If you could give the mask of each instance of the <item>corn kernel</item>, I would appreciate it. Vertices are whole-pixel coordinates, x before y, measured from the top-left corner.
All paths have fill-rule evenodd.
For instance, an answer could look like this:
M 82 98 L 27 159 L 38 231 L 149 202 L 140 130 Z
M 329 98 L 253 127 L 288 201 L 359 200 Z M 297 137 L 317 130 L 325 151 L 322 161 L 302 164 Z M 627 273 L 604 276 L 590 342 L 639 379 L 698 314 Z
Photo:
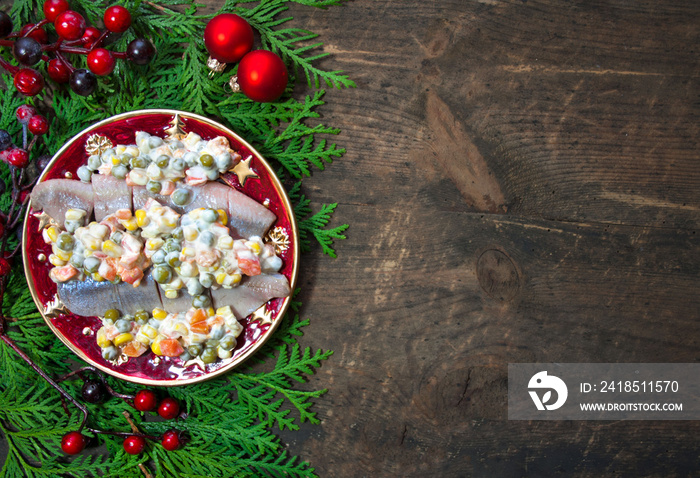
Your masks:
M 229 250 L 233 248 L 233 238 L 227 235 L 225 236 L 220 236 L 217 242 L 217 246 L 218 248 L 223 250 L 224 249 Z
M 106 337 L 106 333 L 104 327 L 103 327 L 98 330 L 98 331 L 96 335 L 96 341 L 98 345 L 100 348 L 104 348 L 108 347 L 112 345 L 112 342 Z
M 169 299 L 176 299 L 178 296 L 179 295 L 177 290 L 171 289 L 169 289 L 165 291 L 164 295 Z
M 59 258 L 54 254 L 49 255 L 49 262 L 53 265 L 57 267 L 60 267 L 66 265 L 66 261 L 64 261 Z
M 219 285 L 223 284 L 227 277 L 227 274 L 224 272 L 218 272 L 215 277 L 216 281 Z
M 89 233 L 81 235 L 81 241 L 87 249 L 91 251 L 95 251 L 100 250 L 101 242 L 98 238 Z
M 152 312 L 152 316 L 156 319 L 158 320 L 162 320 L 166 318 L 168 314 L 166 311 L 160 308 L 154 308 Z
M 145 210 L 141 209 L 137 209 L 135 212 L 135 216 L 137 220 L 137 223 L 139 227 L 144 227 L 148 225 L 150 221 Z
M 121 164 L 121 162 L 119 158 L 115 156 L 116 157 L 112 157 L 111 161 L 112 165 L 117 165 Z
M 151 345 L 151 349 L 153 353 L 157 355 L 161 355 L 160 341 L 161 339 L 162 341 L 163 336 L 161 336 L 160 340 L 156 339 Z
M 141 333 L 145 336 L 151 339 L 155 339 L 157 335 L 157 330 L 153 327 L 147 324 L 141 327 L 140 332 Z
M 119 258 L 124 252 L 123 248 L 115 242 L 110 239 L 103 243 L 102 247 L 102 251 L 112 258 Z
M 242 279 L 242 275 L 238 273 L 234 273 L 231 277 L 232 277 L 232 285 L 235 284 L 239 284 Z
M 210 307 L 206 309 L 208 317 L 212 317 L 216 315 L 216 312 L 214 308 L 212 307 Z
M 132 217 L 122 222 L 124 226 L 128 231 L 133 232 L 137 230 L 139 228 L 138 221 L 135 217 Z
M 136 336 L 135 340 L 141 343 L 146 346 L 149 346 L 151 342 L 151 340 L 147 337 L 145 336 L 140 333 Z
M 177 323 L 174 327 L 174 331 L 184 336 L 189 334 L 189 330 L 185 324 L 183 323 Z
M 154 251 L 160 248 L 164 243 L 163 239 L 159 238 L 151 238 L 146 241 L 146 249 Z
M 246 246 L 257 255 L 259 255 L 261 251 L 261 247 L 259 243 L 252 241 L 247 241 Z
M 55 243 L 60 233 L 59 229 L 55 226 L 50 226 L 46 231 L 48 236 L 51 241 Z
M 72 252 L 64 251 L 60 249 L 54 244 L 52 247 L 53 254 L 58 258 L 63 261 L 69 261 L 72 255 Z
M 132 334 L 127 332 L 128 333 L 124 333 L 117 335 L 114 339 L 114 345 L 116 346 L 120 346 L 124 344 L 133 340 L 133 338 Z
M 228 221 L 228 216 L 226 211 L 222 209 L 217 209 L 217 212 L 219 216 L 219 221 L 225 226 L 227 225 Z
M 162 224 L 167 227 L 169 228 L 173 228 L 177 227 L 178 218 L 177 217 L 163 216 L 162 220 Z
M 81 209 L 68 209 L 65 214 L 65 219 L 68 220 L 78 221 L 82 221 L 86 215 L 86 211 L 85 211 Z
M 228 316 L 233 316 L 233 314 L 232 310 L 230 306 L 226 306 L 224 307 L 220 307 L 216 309 L 216 315 L 220 315 L 225 317 Z
M 183 255 L 187 257 L 195 257 L 196 253 L 196 251 L 194 248 L 190 247 L 184 247 L 181 252 L 181 255 Z
M 199 234 L 196 228 L 191 226 L 187 226 L 183 228 L 183 230 L 184 238 L 188 241 L 193 241 L 197 238 Z

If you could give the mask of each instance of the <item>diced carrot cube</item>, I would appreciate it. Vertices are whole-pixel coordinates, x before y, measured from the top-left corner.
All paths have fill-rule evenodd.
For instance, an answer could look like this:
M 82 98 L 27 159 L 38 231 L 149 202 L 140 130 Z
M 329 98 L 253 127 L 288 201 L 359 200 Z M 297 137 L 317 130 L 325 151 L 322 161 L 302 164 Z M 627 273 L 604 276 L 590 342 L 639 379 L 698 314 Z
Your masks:
M 208 334 L 210 330 L 210 327 L 205 321 L 201 321 L 190 325 L 190 328 L 192 332 L 203 334 Z
M 148 350 L 148 347 L 139 341 L 133 340 L 123 347 L 122 352 L 126 355 L 130 357 L 136 357 L 140 356 Z
M 184 350 L 177 339 L 171 339 L 167 338 L 160 341 L 160 345 L 161 355 L 166 356 L 172 357 L 176 357 L 182 354 Z
M 197 309 L 191 317 L 190 320 L 190 324 L 194 324 L 203 321 L 207 319 L 207 314 L 205 309 Z

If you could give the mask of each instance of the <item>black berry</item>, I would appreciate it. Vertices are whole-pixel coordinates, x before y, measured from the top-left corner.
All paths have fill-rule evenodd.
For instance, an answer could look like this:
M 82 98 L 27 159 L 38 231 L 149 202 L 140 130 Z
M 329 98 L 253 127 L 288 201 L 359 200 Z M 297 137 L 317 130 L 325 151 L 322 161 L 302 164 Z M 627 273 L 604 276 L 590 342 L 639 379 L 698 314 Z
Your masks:
M 37 159 L 36 164 L 40 171 L 43 171 L 52 159 L 50 155 L 42 155 Z
M 86 402 L 93 403 L 99 403 L 104 401 L 106 395 L 104 386 L 101 382 L 89 380 L 84 383 L 81 391 L 82 397 Z
M 12 145 L 12 141 L 11 137 L 8 132 L 4 130 L 0 130 L 0 151 L 4 151 Z
M 0 11 L 0 37 L 5 37 L 11 33 L 13 29 L 13 25 L 10 16 L 6 13 Z
M 13 47 L 13 53 L 16 59 L 22 64 L 28 66 L 32 66 L 38 63 L 42 57 L 42 51 L 41 46 L 38 41 L 30 37 L 21 37 L 16 40 Z
M 138 38 L 129 43 L 127 50 L 127 57 L 134 63 L 138 65 L 145 65 L 149 63 L 155 55 L 156 51 L 153 45 L 148 40 L 140 38 Z
M 97 78 L 93 73 L 85 69 L 75 69 L 71 75 L 70 82 L 70 88 L 77 94 L 83 96 L 88 96 L 94 92 L 97 86 Z

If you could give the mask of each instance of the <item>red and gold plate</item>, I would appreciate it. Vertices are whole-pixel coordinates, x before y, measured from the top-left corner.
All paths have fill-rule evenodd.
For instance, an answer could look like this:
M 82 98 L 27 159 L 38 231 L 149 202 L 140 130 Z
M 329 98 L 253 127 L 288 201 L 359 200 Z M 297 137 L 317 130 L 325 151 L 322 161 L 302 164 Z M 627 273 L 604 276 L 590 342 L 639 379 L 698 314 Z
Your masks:
M 112 362 L 103 359 L 94 335 L 102 325 L 99 318 L 75 315 L 64 309 L 56 297 L 56 284 L 48 277 L 52 266 L 46 259 L 51 253 L 51 248 L 42 238 L 41 229 L 44 225 L 40 214 L 32 209 L 30 204 L 24 225 L 22 249 L 25 273 L 32 296 L 45 321 L 62 342 L 83 360 L 109 374 L 125 380 L 146 385 L 171 386 L 191 384 L 218 376 L 236 367 L 262 347 L 280 323 L 291 301 L 291 297 L 271 300 L 252 315 L 241 321 L 244 328 L 231 358 L 206 365 L 197 360 L 184 363 L 180 358 L 160 357 L 150 352 L 136 358 L 122 359 Z M 243 159 L 239 165 L 224 176 L 225 182 L 267 207 L 278 217 L 265 240 L 274 242 L 284 265 L 280 273 L 286 276 L 293 292 L 297 277 L 299 253 L 297 228 L 292 207 L 284 189 L 271 167 L 259 153 L 233 131 L 218 123 L 198 115 L 172 110 L 141 110 L 115 116 L 91 126 L 74 137 L 58 151 L 40 177 L 39 181 L 60 178 L 77 178 L 77 169 L 86 163 L 90 152 L 107 144 L 134 144 L 136 131 L 142 131 L 165 138 L 174 134 L 195 132 L 205 140 L 224 135 Z

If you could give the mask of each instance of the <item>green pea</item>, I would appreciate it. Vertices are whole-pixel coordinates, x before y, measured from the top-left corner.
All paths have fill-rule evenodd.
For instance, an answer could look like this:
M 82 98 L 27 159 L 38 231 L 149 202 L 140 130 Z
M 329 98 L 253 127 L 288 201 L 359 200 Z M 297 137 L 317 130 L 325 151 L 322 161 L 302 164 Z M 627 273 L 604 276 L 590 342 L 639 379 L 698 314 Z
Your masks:
M 215 278 L 212 273 L 203 273 L 201 274 L 200 275 L 199 280 L 203 287 L 208 288 L 210 288 L 214 282 Z
M 162 249 L 165 253 L 177 252 L 181 251 L 182 247 L 179 241 L 173 238 L 169 238 L 163 246 Z
M 186 168 L 187 164 L 184 159 L 180 158 L 174 158 L 171 165 L 174 169 L 178 171 L 182 171 Z
M 211 167 L 214 163 L 214 158 L 209 154 L 205 154 L 201 156 L 200 156 L 199 160 L 202 166 L 206 168 L 207 168 Z
M 115 346 L 111 345 L 107 347 L 102 349 L 102 357 L 106 360 L 115 360 L 117 359 L 119 355 L 119 351 L 118 350 Z
M 117 165 L 115 165 L 111 170 L 111 175 L 118 179 L 125 179 L 129 171 L 128 171 L 127 167 L 121 164 Z
M 74 253 L 71 257 L 70 260 L 70 264 L 74 266 L 77 269 L 81 268 L 83 265 L 85 259 L 82 255 Z
M 174 239 L 181 241 L 184 239 L 184 234 L 182 228 L 178 226 L 171 233 Z
M 180 254 L 178 251 L 174 251 L 167 254 L 166 259 L 167 264 L 171 266 L 172 267 L 179 267 L 181 264 L 180 258 Z
M 94 171 L 98 169 L 101 165 L 101 160 L 99 156 L 97 155 L 93 155 L 88 158 L 87 167 L 90 171 Z
M 221 326 L 214 326 L 210 332 L 210 336 L 214 339 L 219 340 L 223 337 L 225 332 L 223 327 Z
M 101 263 L 101 261 L 100 260 L 96 258 L 91 256 L 84 259 L 83 266 L 87 272 L 92 273 L 97 272 Z
M 104 317 L 107 319 L 115 321 L 119 319 L 121 315 L 118 309 L 109 309 L 105 312 Z
M 178 357 L 184 362 L 186 362 L 192 359 L 193 358 L 191 354 L 187 351 L 185 351 Z
M 140 168 L 142 169 L 147 167 L 147 162 L 146 158 L 140 156 L 131 159 L 130 164 L 132 168 Z
M 134 318 L 137 322 L 142 323 L 138 321 L 143 321 L 143 323 L 147 323 L 150 317 L 150 316 L 147 311 L 142 310 L 139 310 L 134 314 Z
M 125 333 L 130 331 L 131 329 L 131 323 L 128 321 L 124 319 L 118 319 L 114 324 L 117 329 L 120 333 Z
M 218 356 L 216 349 L 212 348 L 207 348 L 202 352 L 201 357 L 202 361 L 206 364 L 209 364 L 214 362 L 217 360 Z
M 67 233 L 61 233 L 58 237 L 56 241 L 56 245 L 60 250 L 68 252 L 72 250 L 75 243 L 74 237 Z
M 122 240 L 124 235 L 122 231 L 120 231 L 116 230 L 110 237 L 110 239 L 114 241 L 115 243 L 120 244 Z
M 211 339 L 206 342 L 206 348 L 216 349 L 220 344 L 220 341 L 217 339 Z
M 169 266 L 163 265 L 159 265 L 154 267 L 152 272 L 152 276 L 154 280 L 160 284 L 169 283 L 172 277 L 172 272 Z
M 192 344 L 194 345 L 190 345 L 187 349 L 187 352 L 192 356 L 194 357 L 199 356 L 203 352 L 203 348 L 201 345 L 197 344 Z
M 166 155 L 160 155 L 156 160 L 156 164 L 162 169 L 167 167 L 169 163 L 170 159 L 170 157 Z
M 217 221 L 219 215 L 217 211 L 213 209 L 210 208 L 203 210 L 200 216 L 203 220 L 209 223 L 213 223 Z
M 187 204 L 190 200 L 191 194 L 189 190 L 184 188 L 178 188 L 172 193 L 171 198 L 174 204 L 179 206 L 183 206 Z
M 236 346 L 237 342 L 236 338 L 232 335 L 225 335 L 220 341 L 219 346 L 223 349 L 229 351 L 233 350 Z
M 214 234 L 209 231 L 205 231 L 199 235 L 199 241 L 204 245 L 208 247 L 210 247 L 214 245 L 216 239 L 215 238 Z
M 156 194 L 160 193 L 160 192 L 162 188 L 162 184 L 158 181 L 149 180 L 146 186 L 147 190 L 152 193 Z
M 128 166 L 129 166 L 132 159 L 131 155 L 127 153 L 124 153 L 118 156 L 121 165 Z
M 165 251 L 162 250 L 164 249 L 159 249 L 152 255 L 151 259 L 154 264 L 161 264 L 165 262 L 166 255 Z
M 196 296 L 202 294 L 204 290 L 204 288 L 201 284 L 197 278 L 192 278 L 188 280 L 187 285 L 187 289 L 188 293 L 192 296 Z
M 192 303 L 194 308 L 206 308 L 210 306 L 211 304 L 211 299 L 206 295 L 198 295 L 193 297 Z

